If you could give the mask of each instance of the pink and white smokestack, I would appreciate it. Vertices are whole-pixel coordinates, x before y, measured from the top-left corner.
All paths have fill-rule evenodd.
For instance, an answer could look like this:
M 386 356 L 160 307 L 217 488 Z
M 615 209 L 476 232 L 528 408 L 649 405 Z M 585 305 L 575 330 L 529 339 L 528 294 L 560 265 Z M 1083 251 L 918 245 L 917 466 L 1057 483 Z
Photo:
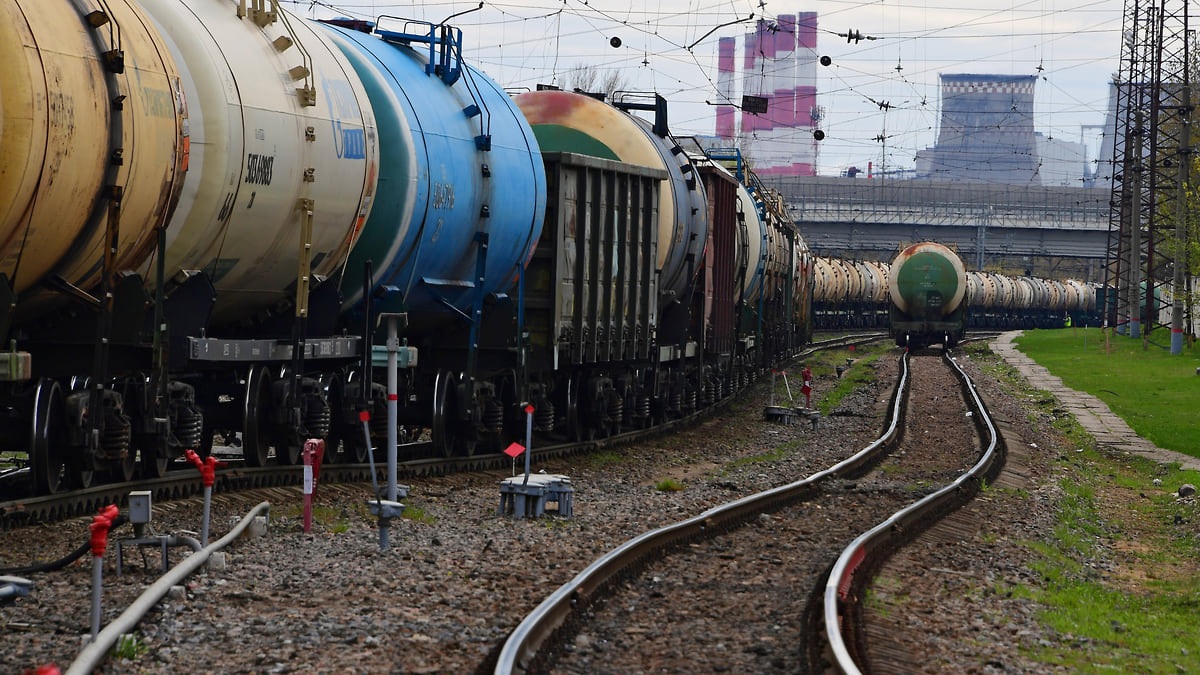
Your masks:
M 819 57 L 817 50 L 817 12 L 802 12 L 797 15 L 796 34 L 796 74 L 793 98 L 798 137 L 804 140 L 795 145 L 798 156 L 793 159 L 794 175 L 815 175 L 817 160 L 817 142 L 811 136 L 815 123 L 813 116 L 817 106 L 817 73 Z
M 742 95 L 756 95 L 758 91 L 758 77 L 757 68 L 758 46 L 757 33 L 747 33 L 744 37 L 744 54 L 742 72 Z M 757 118 L 752 114 L 742 111 L 742 133 L 745 137 L 756 130 Z
M 735 108 L 733 104 L 734 87 L 736 39 L 731 37 L 719 39 L 718 46 L 718 65 L 717 88 L 721 104 L 717 106 L 716 116 L 716 136 L 725 139 L 733 139 L 736 133 Z
M 796 17 L 792 15 L 781 15 L 777 17 L 776 30 L 773 35 L 775 58 L 773 63 L 770 117 L 772 128 L 770 133 L 771 145 L 770 163 L 771 173 L 781 173 L 790 163 L 790 159 L 795 145 L 795 103 L 793 94 L 795 75 L 795 65 Z

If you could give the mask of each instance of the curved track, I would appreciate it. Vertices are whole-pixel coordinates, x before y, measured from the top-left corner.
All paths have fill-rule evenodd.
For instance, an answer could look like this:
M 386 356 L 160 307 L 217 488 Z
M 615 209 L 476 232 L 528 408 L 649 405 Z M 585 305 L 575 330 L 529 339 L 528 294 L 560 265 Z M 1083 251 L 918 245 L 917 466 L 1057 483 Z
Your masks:
M 694 518 L 638 536 L 599 559 L 548 598 L 517 627 L 501 651 L 495 672 L 538 670 L 554 659 L 565 673 L 586 671 L 588 659 L 574 660 L 561 654 L 575 651 L 579 643 L 560 642 L 587 629 L 618 582 L 629 578 L 651 564 L 655 571 L 649 580 L 629 581 L 631 600 L 621 599 L 619 613 L 645 612 L 650 606 L 665 605 L 672 609 L 619 622 L 625 629 L 607 627 L 619 637 L 622 630 L 641 641 L 679 639 L 678 632 L 705 633 L 712 639 L 693 649 L 722 649 L 721 631 L 754 631 L 765 640 L 758 655 L 724 654 L 690 662 L 686 648 L 666 658 L 674 668 L 724 661 L 737 667 L 799 670 L 823 668 L 819 659 L 795 651 L 797 644 L 808 644 L 807 654 L 822 654 L 818 639 L 807 629 L 803 640 L 787 639 L 774 643 L 773 630 L 785 632 L 806 604 L 815 607 L 809 596 L 811 588 L 825 586 L 820 574 L 837 554 L 816 543 L 814 520 L 853 520 L 842 516 L 846 509 L 853 509 L 855 517 L 880 519 L 914 499 L 903 486 L 865 491 L 844 479 L 860 476 L 897 447 L 903 433 L 910 379 L 907 354 L 889 406 L 890 416 L 883 436 L 856 454 L 833 467 L 797 482 L 711 509 Z M 727 601 L 739 606 L 756 605 L 749 618 L 719 606 Z M 858 529 L 837 535 L 843 543 L 878 520 L 856 520 Z M 826 509 L 797 514 L 764 515 L 791 508 Z M 658 664 L 630 657 L 629 667 L 655 668 Z M 784 567 L 783 581 L 763 581 L 777 567 Z M 716 624 L 688 615 L 718 614 Z M 760 602 L 755 593 L 789 597 Z M 652 562 L 669 551 L 671 565 Z M 795 567 L 817 567 L 813 577 Z M 872 517 L 860 504 L 875 503 Z M 980 418 L 987 414 L 979 405 L 972 417 Z M 794 578 L 811 578 L 806 588 Z M 856 569 L 866 572 L 871 565 L 860 563 Z M 687 629 L 674 626 L 675 622 L 689 622 Z M 871 551 L 883 555 L 887 550 L 881 546 Z M 755 623 L 759 614 L 765 616 L 761 625 Z M 609 650 L 604 659 L 618 658 Z M 888 544 L 901 545 L 902 536 Z M 773 608 L 791 602 L 793 607 Z M 780 588 L 791 583 L 800 588 Z
M 979 460 L 954 481 L 893 515 L 858 537 L 844 549 L 830 572 L 823 594 L 822 617 L 825 638 L 835 667 L 839 672 L 853 674 L 862 673 L 864 636 L 862 629 L 862 601 L 864 590 L 874 573 L 893 552 L 913 540 L 925 529 L 974 497 L 983 483 L 993 481 L 1003 467 L 1005 451 L 1003 441 L 973 383 L 955 360 L 946 358 L 960 383 L 983 447 Z M 814 650 L 810 650 L 810 662 L 815 660 Z

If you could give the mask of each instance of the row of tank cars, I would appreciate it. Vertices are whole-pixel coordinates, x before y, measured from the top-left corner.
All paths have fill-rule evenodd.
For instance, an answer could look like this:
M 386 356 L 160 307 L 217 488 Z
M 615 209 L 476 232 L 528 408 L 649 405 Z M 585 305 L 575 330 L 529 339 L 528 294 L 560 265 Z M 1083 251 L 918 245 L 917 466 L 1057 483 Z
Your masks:
M 523 438 L 529 420 L 540 442 L 605 436 L 686 414 L 743 386 L 811 339 L 814 291 L 826 313 L 836 293 L 797 231 L 781 198 L 749 173 L 736 151 L 703 151 L 695 141 L 670 134 L 664 99 L 649 93 L 599 97 L 549 90 L 510 94 L 462 59 L 463 34 L 452 26 L 402 19 L 309 21 L 290 14 L 272 0 L 9 0 L 0 8 L 0 260 L 0 449 L 11 462 L 28 465 L 34 491 L 46 494 L 103 480 L 160 475 L 188 448 L 207 455 L 216 440 L 240 447 L 248 464 L 295 463 L 307 438 L 327 439 L 326 461 L 365 461 L 368 446 L 427 437 L 434 452 L 465 456 Z M 381 366 L 390 359 L 397 365 L 394 381 Z
M 599 437 L 677 416 L 724 396 L 809 340 L 812 261 L 780 198 L 756 182 L 733 152 L 710 155 L 668 131 L 665 100 L 655 95 L 622 95 L 611 105 L 593 97 L 552 90 L 511 95 L 462 59 L 463 33 L 450 26 L 402 19 L 309 21 L 291 14 L 270 0 L 9 0 L 0 9 L 0 308 L 0 451 L 29 467 L 36 493 L 163 473 L 188 448 L 209 454 L 215 439 L 241 447 L 247 464 L 295 463 L 306 438 L 328 439 L 327 461 L 364 461 L 369 443 L 429 437 L 436 452 L 467 455 L 523 437 L 529 407 L 535 432 L 547 439 Z M 380 366 L 390 356 L 399 367 L 393 384 Z M 395 426 L 386 421 L 389 399 L 397 407 Z
M 1062 281 L 1028 276 L 1011 276 L 985 271 L 967 271 L 958 255 L 947 247 L 930 242 L 900 250 L 891 262 L 867 261 L 822 257 L 814 259 L 814 280 L 813 317 L 817 329 L 892 328 L 904 332 L 937 332 L 936 328 L 901 328 L 895 323 L 906 321 L 905 315 L 919 312 L 909 306 L 913 301 L 925 307 L 926 302 L 905 297 L 918 289 L 900 286 L 901 279 L 921 269 L 921 288 L 936 292 L 938 317 L 948 317 L 962 306 L 962 316 L 945 320 L 962 328 L 1010 329 L 1061 328 L 1069 317 L 1078 325 L 1099 325 L 1098 285 L 1071 280 Z M 960 330 L 951 328 L 950 334 L 959 334 Z M 927 335 L 920 340 L 928 345 Z

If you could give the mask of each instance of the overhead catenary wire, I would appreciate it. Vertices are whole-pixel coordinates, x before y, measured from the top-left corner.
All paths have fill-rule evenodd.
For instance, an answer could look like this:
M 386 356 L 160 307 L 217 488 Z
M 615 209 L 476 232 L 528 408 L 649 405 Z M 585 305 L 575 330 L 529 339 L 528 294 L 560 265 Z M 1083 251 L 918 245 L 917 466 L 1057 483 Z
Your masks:
M 821 0 L 812 8 L 818 12 L 819 53 L 833 55 L 833 67 L 818 70 L 818 102 L 824 107 L 822 156 L 830 171 L 866 152 L 878 152 L 878 144 L 870 140 L 880 133 L 883 111 L 870 101 L 890 101 L 894 107 L 887 111 L 888 134 L 900 136 L 888 144 L 889 166 L 910 163 L 918 150 L 933 144 L 938 123 L 937 74 L 949 72 L 1033 73 L 1040 62 L 1044 67 L 1037 94 L 1039 107 L 1048 102 L 1054 110 L 1038 109 L 1037 127 L 1056 139 L 1078 136 L 1080 124 L 1101 124 L 1107 105 L 1107 77 L 1114 71 L 1122 12 L 1118 0 L 1025 0 L 1016 4 L 983 2 L 967 7 L 942 0 L 885 0 L 887 22 L 877 21 L 860 1 Z M 775 11 L 750 0 L 658 0 L 654 3 L 636 3 L 631 0 L 525 0 L 506 2 L 487 1 L 477 16 L 460 17 L 467 34 L 463 52 L 469 62 L 510 90 L 531 89 L 538 83 L 561 82 L 564 75 L 583 62 L 601 71 L 620 71 L 634 88 L 655 89 L 670 100 L 672 126 L 681 133 L 711 135 L 716 112 L 708 102 L 722 103 L 716 83 L 716 43 L 723 36 L 740 40 L 753 29 L 744 17 L 774 19 Z M 371 3 L 381 8 L 402 7 L 434 21 L 477 2 Z M 289 3 L 297 8 L 364 13 L 368 4 L 305 0 Z M 881 39 L 848 45 L 835 35 L 850 29 Z M 621 48 L 609 46 L 613 35 L 621 37 Z M 805 139 L 779 139 L 781 143 L 805 143 Z M 1111 51 L 1096 48 L 1111 41 Z M 708 33 L 728 21 L 734 24 Z

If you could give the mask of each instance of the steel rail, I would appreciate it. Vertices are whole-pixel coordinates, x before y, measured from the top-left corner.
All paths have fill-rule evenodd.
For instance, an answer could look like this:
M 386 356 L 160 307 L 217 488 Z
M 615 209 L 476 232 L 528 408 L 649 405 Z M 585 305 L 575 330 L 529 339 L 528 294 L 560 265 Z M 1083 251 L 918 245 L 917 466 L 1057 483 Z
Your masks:
M 826 480 L 855 477 L 880 457 L 899 436 L 902 428 L 909 387 L 908 353 L 900 359 L 900 375 L 892 395 L 888 426 L 880 437 L 852 456 L 828 468 L 795 482 L 752 495 L 709 509 L 697 516 L 639 535 L 602 556 L 540 603 L 515 629 L 502 647 L 494 672 L 503 675 L 534 670 L 545 645 L 553 640 L 554 634 L 570 623 L 597 595 L 610 582 L 670 547 L 722 532 L 748 520 L 754 515 L 800 501 L 816 492 Z
M 985 450 L 975 464 L 953 482 L 897 512 L 870 530 L 857 537 L 841 554 L 830 572 L 823 599 L 826 640 L 833 655 L 834 665 L 839 672 L 856 675 L 862 672 L 854 655 L 861 657 L 863 642 L 860 629 L 859 603 L 852 601 L 866 584 L 873 571 L 902 544 L 913 540 L 932 518 L 941 517 L 965 503 L 977 494 L 983 481 L 993 479 L 1003 465 L 1005 446 L 971 379 L 946 351 L 943 357 L 955 372 L 981 437 L 986 433 L 989 439 Z

